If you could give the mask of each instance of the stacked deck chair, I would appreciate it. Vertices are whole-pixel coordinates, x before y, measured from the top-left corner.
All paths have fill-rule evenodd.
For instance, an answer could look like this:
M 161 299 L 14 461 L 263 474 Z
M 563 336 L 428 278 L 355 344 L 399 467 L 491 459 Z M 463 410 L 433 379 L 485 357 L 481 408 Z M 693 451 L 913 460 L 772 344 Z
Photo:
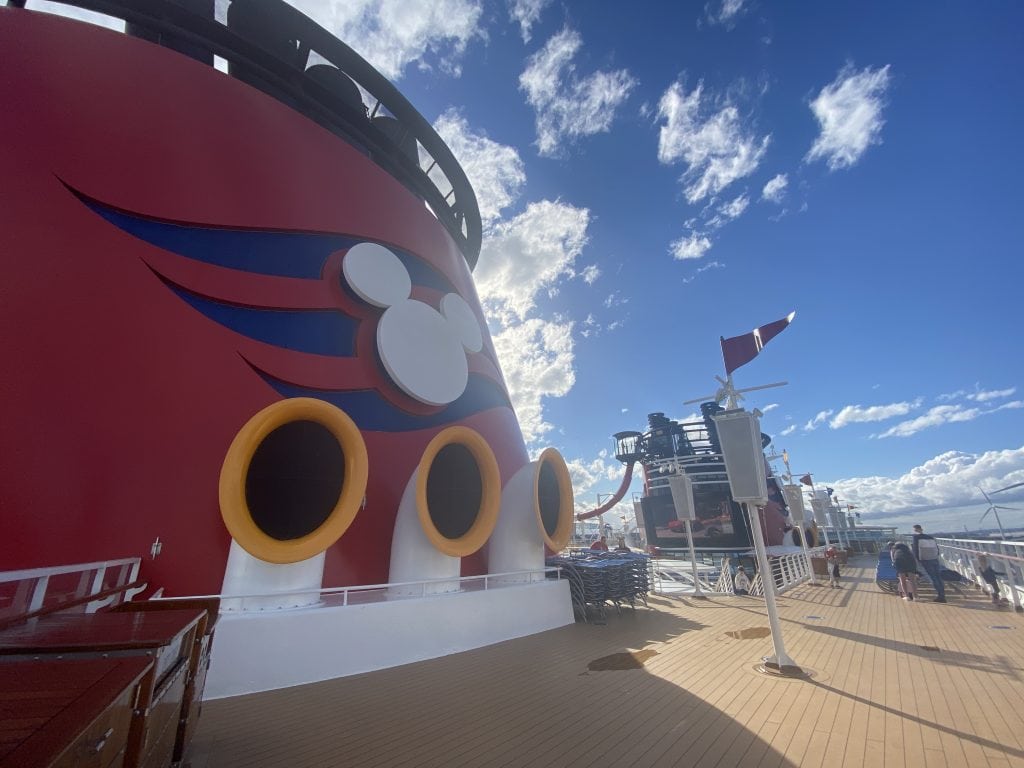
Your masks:
M 882 591 L 894 594 L 898 594 L 899 588 L 898 578 L 896 570 L 892 562 L 890 554 L 886 548 L 878 553 L 878 560 L 875 577 L 876 583 Z
M 649 585 L 647 556 L 636 553 L 593 552 L 582 556 L 577 554 L 569 558 L 559 557 L 548 558 L 547 565 L 561 567 L 564 577 L 569 580 L 574 612 L 577 617 L 589 620 L 588 609 L 593 608 L 601 621 L 606 617 L 606 605 L 611 604 L 619 613 L 624 602 L 635 609 L 638 598 L 645 606 Z

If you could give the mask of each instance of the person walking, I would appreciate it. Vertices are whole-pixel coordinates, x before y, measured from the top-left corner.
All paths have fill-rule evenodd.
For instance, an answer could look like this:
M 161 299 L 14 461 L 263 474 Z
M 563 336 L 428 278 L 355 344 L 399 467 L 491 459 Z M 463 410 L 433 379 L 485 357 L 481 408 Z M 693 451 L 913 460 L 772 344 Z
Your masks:
M 826 549 L 825 553 L 830 587 L 836 588 L 840 588 L 839 579 L 840 574 L 839 563 L 839 556 L 838 551 L 833 545 Z
M 937 541 L 932 537 L 924 533 L 922 526 L 918 524 L 913 526 L 913 533 L 912 551 L 915 558 L 925 570 L 937 593 L 934 602 L 945 603 L 946 599 L 944 583 L 941 574 L 941 563 Z
M 892 561 L 897 573 L 904 600 L 913 601 L 916 590 L 917 562 L 910 548 L 905 543 L 899 542 L 894 545 L 891 550 Z

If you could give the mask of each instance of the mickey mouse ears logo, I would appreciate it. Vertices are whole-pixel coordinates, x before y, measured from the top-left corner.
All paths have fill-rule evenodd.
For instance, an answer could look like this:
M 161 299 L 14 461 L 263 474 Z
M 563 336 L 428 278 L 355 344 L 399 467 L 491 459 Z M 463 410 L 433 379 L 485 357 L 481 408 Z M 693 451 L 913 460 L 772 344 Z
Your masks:
M 349 249 L 342 263 L 343 276 L 356 295 L 371 305 L 385 310 L 379 321 L 376 335 L 378 352 L 388 374 L 400 389 L 417 400 L 432 405 L 447 405 L 462 396 L 468 381 L 468 363 L 466 353 L 482 350 L 483 335 L 476 317 L 467 302 L 459 294 L 449 293 L 442 298 L 439 311 L 424 303 L 410 298 L 412 285 L 407 269 L 398 257 L 386 247 L 373 243 L 360 243 Z

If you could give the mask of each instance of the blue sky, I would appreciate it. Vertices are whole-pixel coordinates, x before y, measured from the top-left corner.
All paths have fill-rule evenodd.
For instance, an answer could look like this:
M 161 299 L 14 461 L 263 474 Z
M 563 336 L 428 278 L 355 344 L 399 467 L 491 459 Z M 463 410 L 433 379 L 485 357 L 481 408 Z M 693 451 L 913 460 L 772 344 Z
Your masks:
M 486 232 L 476 279 L 521 423 L 532 451 L 554 444 L 572 466 L 579 512 L 618 486 L 622 467 L 609 455 L 614 431 L 644 429 L 649 411 L 683 419 L 696 409 L 683 401 L 713 392 L 723 368 L 718 341 L 797 311 L 793 324 L 736 374 L 737 387 L 789 380 L 787 387 L 750 394 L 746 404 L 766 412 L 761 425 L 791 457 L 791 468 L 832 486 L 871 521 L 921 522 L 957 530 L 981 515 L 979 484 L 989 490 L 1024 480 L 1024 395 L 1020 322 L 1024 108 L 1024 7 L 1016 3 L 853 2 L 769 3 L 762 0 L 713 0 L 707 3 L 432 0 L 419 2 L 302 0 L 294 3 L 376 65 L 437 128 L 463 163 L 480 199 Z M 1004 525 L 1024 525 L 1024 512 L 1004 512 Z

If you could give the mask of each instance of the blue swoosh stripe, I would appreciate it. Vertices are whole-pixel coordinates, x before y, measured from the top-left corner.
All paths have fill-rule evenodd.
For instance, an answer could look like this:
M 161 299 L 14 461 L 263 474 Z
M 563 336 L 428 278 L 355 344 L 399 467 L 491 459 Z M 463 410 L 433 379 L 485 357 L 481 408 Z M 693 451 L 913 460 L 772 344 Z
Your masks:
M 179 297 L 208 318 L 249 338 L 295 351 L 315 354 L 346 357 L 354 355 L 357 321 L 335 310 L 294 310 L 260 309 L 217 302 L 191 293 L 164 281 Z
M 75 192 L 79 199 L 94 212 L 119 229 L 154 246 L 187 258 L 222 267 L 272 276 L 319 279 L 328 257 L 335 251 L 348 248 L 367 239 L 343 235 L 219 228 L 163 222 L 113 209 Z M 386 245 L 405 265 L 414 284 L 447 293 L 454 291 L 449 279 L 419 258 L 392 246 Z
M 477 413 L 497 407 L 511 407 L 511 403 L 501 388 L 490 379 L 471 374 L 465 391 L 462 396 L 441 411 L 434 414 L 423 416 L 410 414 L 394 406 L 375 390 L 331 391 L 307 388 L 280 381 L 254 367 L 255 371 L 276 391 L 284 398 L 311 397 L 325 401 L 341 409 L 364 431 L 400 432 L 417 430 L 450 424 Z

